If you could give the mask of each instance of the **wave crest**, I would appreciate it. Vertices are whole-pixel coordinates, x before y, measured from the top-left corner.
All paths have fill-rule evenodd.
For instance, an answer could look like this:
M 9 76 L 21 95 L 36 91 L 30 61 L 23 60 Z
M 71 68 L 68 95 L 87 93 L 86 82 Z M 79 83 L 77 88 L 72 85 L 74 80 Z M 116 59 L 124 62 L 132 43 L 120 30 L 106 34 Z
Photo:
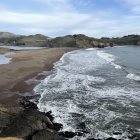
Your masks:
M 139 76 L 135 74 L 131 73 L 126 76 L 126 77 L 132 80 L 139 81 L 140 81 L 140 76 Z

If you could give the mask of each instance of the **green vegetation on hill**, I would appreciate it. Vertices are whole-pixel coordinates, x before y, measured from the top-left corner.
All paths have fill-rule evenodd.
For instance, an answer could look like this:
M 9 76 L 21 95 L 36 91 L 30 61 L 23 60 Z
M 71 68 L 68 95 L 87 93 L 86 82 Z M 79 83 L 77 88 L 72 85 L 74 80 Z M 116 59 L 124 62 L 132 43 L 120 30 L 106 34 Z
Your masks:
M 15 34 L 7 32 L 0 32 L 0 38 L 11 38 L 17 36 Z
M 45 46 L 46 42 L 49 37 L 39 34 L 35 34 L 37 35 L 22 36 L 18 36 L 14 35 L 10 37 L 11 36 L 7 37 L 5 37 L 1 36 L 3 37 L 0 36 L 0 45 L 3 46 L 1 45 L 14 46 L 39 46 L 41 47 Z
M 108 38 L 104 37 L 100 39 L 95 38 L 86 36 L 86 35 L 79 34 L 63 36 L 63 37 L 50 38 L 46 36 L 39 34 L 26 36 L 16 35 L 11 33 L 5 32 L 0 32 L 0 46 L 4 45 L 17 46 L 30 46 L 47 47 L 79 47 L 77 48 L 101 47 L 111 46 L 118 45 L 140 45 L 140 35 L 130 35 L 119 38 Z
M 118 38 L 102 38 L 100 39 L 104 40 L 108 42 L 112 42 L 117 45 L 140 45 L 140 35 L 129 35 L 127 36 L 126 36 Z
M 104 41 L 97 39 L 86 36 L 81 34 L 76 34 L 78 35 L 70 35 L 61 37 L 57 37 L 53 39 L 47 41 L 46 46 L 49 47 L 75 47 L 82 48 L 97 47 L 103 47 L 112 45 L 110 44 L 105 41 Z

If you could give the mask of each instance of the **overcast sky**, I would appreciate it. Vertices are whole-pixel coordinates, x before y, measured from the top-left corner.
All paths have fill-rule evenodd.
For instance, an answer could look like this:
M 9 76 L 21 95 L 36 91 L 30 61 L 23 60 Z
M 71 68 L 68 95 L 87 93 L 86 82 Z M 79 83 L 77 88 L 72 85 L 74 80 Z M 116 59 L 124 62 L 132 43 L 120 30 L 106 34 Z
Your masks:
M 140 0 L 0 0 L 0 31 L 5 31 L 12 32 L 18 34 L 34 34 L 41 33 L 53 37 L 57 36 L 61 36 L 69 34 L 85 34 L 89 36 L 96 37 L 104 37 L 102 36 L 110 37 L 114 37 L 121 36 L 129 34 L 140 34 Z

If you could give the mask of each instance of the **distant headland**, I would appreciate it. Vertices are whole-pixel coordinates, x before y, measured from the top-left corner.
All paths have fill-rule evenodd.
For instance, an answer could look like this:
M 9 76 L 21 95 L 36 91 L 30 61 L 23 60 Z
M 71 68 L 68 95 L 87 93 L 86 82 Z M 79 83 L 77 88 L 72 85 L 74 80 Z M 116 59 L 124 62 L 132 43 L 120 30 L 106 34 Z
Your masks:
M 131 35 L 120 37 L 115 38 L 111 38 L 103 37 L 99 39 L 98 38 L 90 37 L 87 36 L 82 34 L 69 35 L 53 38 L 41 34 L 31 35 L 27 35 L 29 36 L 23 35 L 17 35 L 12 33 L 6 32 L 0 32 L 0 46 L 32 46 L 37 47 L 35 46 L 42 47 L 46 47 L 50 48 L 59 47 L 74 47 L 81 48 L 98 47 L 100 48 L 108 46 L 124 45 L 140 45 L 140 35 Z

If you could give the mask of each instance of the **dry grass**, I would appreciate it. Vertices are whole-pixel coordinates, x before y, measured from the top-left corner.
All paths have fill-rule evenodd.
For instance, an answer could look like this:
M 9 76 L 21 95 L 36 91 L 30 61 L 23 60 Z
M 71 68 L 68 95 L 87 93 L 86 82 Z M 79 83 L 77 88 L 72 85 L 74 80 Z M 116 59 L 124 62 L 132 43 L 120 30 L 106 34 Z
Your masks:
M 22 138 L 10 137 L 6 137 L 4 138 L 0 138 L 0 140 L 24 140 Z

